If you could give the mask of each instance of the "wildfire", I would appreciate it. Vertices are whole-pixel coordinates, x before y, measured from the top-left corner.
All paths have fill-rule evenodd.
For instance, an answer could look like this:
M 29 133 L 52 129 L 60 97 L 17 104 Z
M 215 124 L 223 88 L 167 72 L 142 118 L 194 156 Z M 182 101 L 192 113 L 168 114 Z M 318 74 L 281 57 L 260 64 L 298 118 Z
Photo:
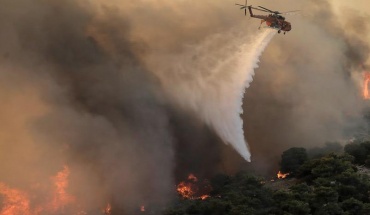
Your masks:
M 203 195 L 200 197 L 198 197 L 202 200 L 204 200 L 210 197 L 209 195 Z
M 103 212 L 104 212 L 104 215 L 110 215 L 111 213 L 112 208 L 111 207 L 110 203 L 108 203 Z
M 195 194 L 195 191 L 192 189 L 194 189 L 192 183 L 186 182 L 182 181 L 184 182 L 180 182 L 177 187 L 177 191 L 183 198 L 192 199 L 194 194 Z
M 145 212 L 145 206 L 141 206 L 140 209 L 141 212 Z
M 280 170 L 277 174 L 277 178 L 279 179 L 283 179 L 287 177 L 289 174 L 290 173 L 283 174 L 283 172 L 282 174 Z
M 68 179 L 70 172 L 69 168 L 66 166 L 64 166 L 62 171 L 58 172 L 56 176 L 52 177 L 51 179 L 54 183 L 55 187 L 55 191 L 52 203 L 51 202 L 52 211 L 57 211 L 60 209 L 62 209 L 69 204 L 75 201 L 75 198 L 67 193 L 66 190 L 68 186 Z
M 49 202 L 45 202 L 36 204 L 31 202 L 30 195 L 26 192 L 13 188 L 11 188 L 4 184 L 0 182 L 0 194 L 2 198 L 2 207 L 0 213 L 0 215 L 30 215 L 51 214 L 55 214 L 57 213 L 82 215 L 86 214 L 84 211 L 80 210 L 76 212 L 65 211 L 65 208 L 75 201 L 75 198 L 67 193 L 66 190 L 68 186 L 68 179 L 70 172 L 68 167 L 64 166 L 63 170 L 59 172 L 53 177 L 50 178 L 54 188 L 54 193 L 45 195 L 51 197 Z
M 193 174 L 189 174 L 186 181 L 184 181 L 180 182 L 177 186 L 177 191 L 182 198 L 187 199 L 199 199 L 204 200 L 210 197 L 210 196 L 205 193 L 209 193 L 212 189 L 208 181 L 204 180 L 205 181 L 199 181 L 197 177 Z
M 3 195 L 3 206 L 1 210 L 0 215 L 29 215 L 34 214 L 30 212 L 30 202 L 28 197 L 26 193 L 24 193 L 21 191 L 7 187 L 4 183 L 0 183 L 0 194 Z
M 370 79 L 370 72 L 365 72 L 364 75 L 363 91 L 363 98 L 366 99 L 370 99 L 369 91 L 368 87 Z
M 189 174 L 188 179 L 189 180 L 195 182 L 197 182 L 198 181 L 197 176 L 196 178 L 193 174 Z

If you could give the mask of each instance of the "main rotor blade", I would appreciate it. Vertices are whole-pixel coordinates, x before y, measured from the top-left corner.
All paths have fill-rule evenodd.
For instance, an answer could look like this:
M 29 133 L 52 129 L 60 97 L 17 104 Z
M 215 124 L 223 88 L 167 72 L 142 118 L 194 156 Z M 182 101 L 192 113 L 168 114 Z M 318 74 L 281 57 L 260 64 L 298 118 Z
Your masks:
M 273 11 L 264 7 L 260 6 L 257 6 L 264 9 L 270 12 L 275 13 L 277 11 Z
M 294 10 L 292 11 L 288 11 L 280 13 L 281 14 L 287 14 L 288 15 L 292 13 L 293 14 L 302 10 Z
M 245 7 L 245 5 L 237 4 L 238 3 L 234 4 L 240 6 Z
M 260 8 L 251 7 L 252 9 L 257 10 L 264 12 L 270 13 L 270 11 L 259 9 Z

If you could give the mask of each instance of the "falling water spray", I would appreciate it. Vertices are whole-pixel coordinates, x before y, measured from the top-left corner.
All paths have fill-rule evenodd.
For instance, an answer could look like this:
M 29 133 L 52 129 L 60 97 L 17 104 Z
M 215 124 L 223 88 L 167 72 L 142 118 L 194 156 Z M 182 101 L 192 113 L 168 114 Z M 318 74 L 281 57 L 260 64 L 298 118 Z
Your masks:
M 213 128 L 226 144 L 231 144 L 236 151 L 246 160 L 250 161 L 250 152 L 244 137 L 243 126 L 243 122 L 239 115 L 242 113 L 242 101 L 245 90 L 253 79 L 254 69 L 258 67 L 259 57 L 270 41 L 275 34 L 275 30 L 265 29 L 249 38 L 241 32 L 233 32 L 214 35 L 208 38 L 201 43 L 189 46 L 180 54 L 153 55 L 149 61 L 150 66 L 154 68 L 159 65 L 166 65 L 165 67 L 157 68 L 157 73 L 163 85 L 164 89 L 175 102 L 185 109 L 191 111 L 206 123 Z

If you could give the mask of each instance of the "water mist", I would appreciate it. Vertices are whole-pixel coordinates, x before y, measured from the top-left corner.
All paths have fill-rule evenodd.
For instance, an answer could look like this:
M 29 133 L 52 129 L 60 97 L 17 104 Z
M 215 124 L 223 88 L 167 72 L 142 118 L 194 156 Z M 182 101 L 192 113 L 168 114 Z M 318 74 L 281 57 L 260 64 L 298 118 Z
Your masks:
M 191 111 L 200 118 L 207 124 L 213 128 L 226 144 L 230 144 L 245 160 L 250 161 L 251 155 L 244 137 L 243 126 L 243 122 L 239 115 L 242 113 L 242 101 L 245 90 L 253 79 L 254 69 L 258 67 L 259 57 L 277 31 L 270 29 L 264 29 L 249 37 L 245 36 L 242 32 L 233 32 L 214 35 L 197 44 L 186 47 L 184 51 L 179 54 L 154 55 L 150 57 L 149 64 L 152 69 L 161 64 L 161 68 L 156 69 L 161 72 L 156 72 L 162 83 L 165 90 L 173 100 L 183 108 Z M 166 61 L 168 63 L 160 63 Z

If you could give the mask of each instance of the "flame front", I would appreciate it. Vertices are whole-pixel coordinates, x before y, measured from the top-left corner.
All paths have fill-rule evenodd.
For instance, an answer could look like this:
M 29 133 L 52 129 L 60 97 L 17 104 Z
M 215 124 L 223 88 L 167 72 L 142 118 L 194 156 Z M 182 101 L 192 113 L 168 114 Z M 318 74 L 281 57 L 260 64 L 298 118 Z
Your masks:
M 3 205 L 1 210 L 0 215 L 29 215 L 34 214 L 30 212 L 30 202 L 28 197 L 27 194 L 15 189 L 12 189 L 8 187 L 4 184 L 0 182 L 0 194 L 3 195 Z
M 283 172 L 282 174 L 280 170 L 277 174 L 277 178 L 279 179 L 283 179 L 287 177 L 289 174 L 290 173 L 283 174 Z
M 193 191 L 192 184 L 190 183 L 184 182 L 180 182 L 177 187 L 177 191 L 183 198 L 192 199 L 194 194 L 196 193 Z
M 207 193 L 209 193 L 212 189 L 212 188 L 207 180 L 203 180 L 199 181 L 197 177 L 193 174 L 189 174 L 189 175 L 185 181 L 180 182 L 177 186 L 177 191 L 182 198 L 187 199 L 199 199 L 204 200 L 210 197 Z
M 104 210 L 104 214 L 106 215 L 110 215 L 111 213 L 112 208 L 110 203 L 108 203 Z
M 68 186 L 68 179 L 70 172 L 69 168 L 66 166 L 64 166 L 63 170 L 59 172 L 58 172 L 56 176 L 52 177 L 52 181 L 53 181 L 56 188 L 55 189 L 53 200 L 51 204 L 52 211 L 54 211 L 63 210 L 65 206 L 75 201 L 75 198 L 67 193 L 66 190 Z
M 202 200 L 204 200 L 210 197 L 209 195 L 203 195 L 199 198 Z
M 65 165 L 64 168 L 53 177 L 51 177 L 52 187 L 54 187 L 53 193 L 45 193 L 46 196 L 50 196 L 50 201 L 45 202 L 41 203 L 36 203 L 32 202 L 33 198 L 30 198 L 30 195 L 26 192 L 13 188 L 11 188 L 4 184 L 0 182 L 0 194 L 2 197 L 2 207 L 0 213 L 0 215 L 22 215 L 61 214 L 67 214 L 84 215 L 87 213 L 82 210 L 78 209 L 79 208 L 71 204 L 75 202 L 75 197 L 74 197 L 67 193 L 68 179 L 70 172 L 69 168 Z M 77 209 L 72 211 L 71 208 Z M 68 206 L 69 210 L 66 210 Z
M 366 99 L 370 99 L 369 91 L 368 87 L 370 79 L 370 72 L 364 72 L 364 76 L 363 91 L 363 98 Z
M 190 174 L 189 173 L 188 180 L 195 182 L 199 181 L 198 180 L 197 177 L 194 176 L 196 175 Z

